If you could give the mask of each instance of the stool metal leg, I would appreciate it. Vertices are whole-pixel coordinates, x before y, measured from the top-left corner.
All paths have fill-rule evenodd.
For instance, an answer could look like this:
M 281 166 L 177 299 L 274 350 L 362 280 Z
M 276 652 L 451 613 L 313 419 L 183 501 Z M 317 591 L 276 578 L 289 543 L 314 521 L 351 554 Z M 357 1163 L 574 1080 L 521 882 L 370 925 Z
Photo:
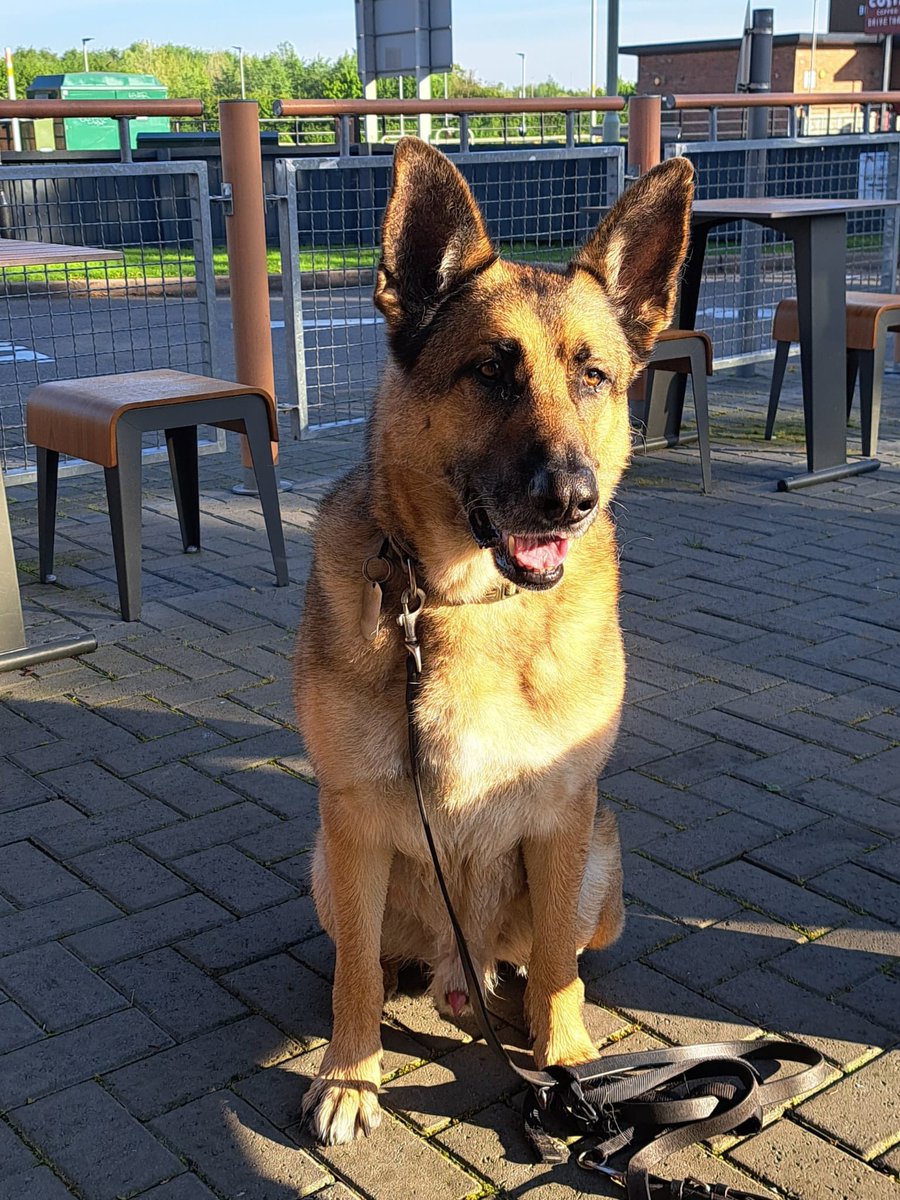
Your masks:
M 770 389 L 770 395 L 765 430 L 765 440 L 771 440 L 786 368 L 791 343 L 787 341 L 777 341 L 776 346 L 776 352 L 773 367 L 773 371 Z
M 289 578 L 280 509 L 277 478 L 272 460 L 270 434 L 265 402 L 261 399 L 251 407 L 248 399 L 248 411 L 244 418 L 244 425 L 252 460 L 259 497 L 262 508 L 275 571 L 277 586 L 288 586 Z
M 200 548 L 199 480 L 198 471 L 197 432 L 196 426 L 186 426 L 181 428 L 166 429 L 165 434 L 183 546 L 185 553 L 196 553 Z
M 847 354 L 846 386 L 847 408 L 847 421 L 849 425 L 851 414 L 854 395 L 859 367 L 859 351 L 848 347 Z
M 53 570 L 57 505 L 59 452 L 37 447 L 38 532 L 39 536 L 39 578 L 42 583 L 53 583 L 56 579 Z
M 697 345 L 690 350 L 691 377 L 701 463 L 702 490 L 706 494 L 712 492 L 708 402 L 705 347 Z
M 886 339 L 882 338 L 877 342 L 874 351 L 860 351 L 860 387 L 862 450 L 864 458 L 876 456 L 879 430 L 882 387 L 885 359 L 885 347 Z
M 139 430 L 129 427 L 124 419 L 120 419 L 117 428 L 117 443 L 118 465 L 104 470 L 122 619 L 126 621 L 138 620 L 141 614 L 141 434 Z

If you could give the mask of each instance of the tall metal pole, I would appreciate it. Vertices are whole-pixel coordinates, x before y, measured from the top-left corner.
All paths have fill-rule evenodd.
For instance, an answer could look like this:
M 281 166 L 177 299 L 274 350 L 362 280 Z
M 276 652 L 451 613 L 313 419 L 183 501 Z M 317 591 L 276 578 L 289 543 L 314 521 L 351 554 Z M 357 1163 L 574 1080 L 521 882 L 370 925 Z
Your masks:
M 521 73 L 520 96 L 523 100 L 526 98 L 526 52 L 516 52 L 521 60 Z M 524 137 L 527 131 L 524 109 L 521 116 L 519 130 L 520 136 Z
M 618 96 L 619 21 L 619 0 L 607 0 L 607 57 L 606 92 L 608 97 Z M 607 143 L 618 144 L 620 140 L 620 119 L 617 112 L 607 112 L 604 117 L 603 128 L 603 141 Z
M 5 60 L 7 80 L 7 92 L 10 100 L 16 100 L 16 89 L 13 56 L 11 48 L 5 47 Z M 22 147 L 20 121 L 15 117 L 11 122 L 12 150 L 21 151 Z
M 590 45 L 590 94 L 592 99 L 596 93 L 596 71 L 597 49 L 597 10 L 598 0 L 591 0 L 591 22 Z M 591 138 L 593 138 L 593 130 L 596 124 L 597 113 L 593 109 L 590 114 Z
M 223 185 L 231 186 L 231 210 L 225 220 L 229 270 L 235 371 L 237 382 L 261 388 L 274 397 L 275 385 L 268 282 L 264 195 L 258 105 L 255 101 L 227 100 L 219 103 Z M 241 446 L 246 483 L 233 489 L 239 494 L 255 493 L 246 438 L 242 437 Z M 272 443 L 273 461 L 277 461 L 277 443 Z
M 811 92 L 815 89 L 816 75 L 817 26 L 818 12 L 818 0 L 813 0 L 812 21 L 811 49 L 810 68 L 808 76 L 808 91 Z
M 245 71 L 244 64 L 244 51 L 241 45 L 236 45 L 232 47 L 238 52 L 239 58 L 240 86 L 242 100 L 246 99 Z
M 771 91 L 773 42 L 773 22 L 774 14 L 772 9 L 753 10 L 750 49 L 750 60 L 748 93 L 757 94 Z M 749 139 L 763 139 L 767 136 L 769 113 L 769 108 L 754 108 L 749 110 L 748 133 Z
M 89 73 L 89 62 L 88 58 L 87 43 L 96 40 L 92 37 L 83 37 L 81 40 L 82 44 L 83 58 L 83 68 L 85 73 Z

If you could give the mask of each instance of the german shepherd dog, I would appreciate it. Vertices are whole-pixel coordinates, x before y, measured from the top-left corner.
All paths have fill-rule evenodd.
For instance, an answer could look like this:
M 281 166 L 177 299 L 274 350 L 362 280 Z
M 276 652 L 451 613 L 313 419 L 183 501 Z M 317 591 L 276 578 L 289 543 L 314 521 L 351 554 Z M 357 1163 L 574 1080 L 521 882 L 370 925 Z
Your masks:
M 420 625 L 425 669 L 415 714 L 425 795 L 444 873 L 477 969 L 489 989 L 501 961 L 527 971 L 525 1002 L 537 1066 L 581 1063 L 597 1056 L 583 1021 L 577 958 L 583 947 L 605 947 L 619 935 L 623 919 L 621 863 L 615 819 L 597 803 L 597 779 L 616 738 L 624 689 L 624 655 L 619 623 L 617 549 L 608 507 L 630 455 L 627 389 L 669 320 L 688 237 L 693 171 L 680 157 L 645 174 L 618 202 L 564 270 L 500 261 L 464 178 L 441 152 L 409 137 L 397 143 L 374 299 L 386 322 L 391 354 L 374 406 L 365 461 L 341 480 L 322 504 L 296 660 L 295 690 L 300 727 L 320 784 L 320 829 L 313 862 L 313 891 L 319 918 L 336 945 L 332 1039 L 303 1107 L 317 1139 L 342 1144 L 379 1125 L 380 1021 L 391 971 L 410 961 L 426 964 L 439 1010 L 458 1015 L 468 1002 L 467 987 L 414 802 L 405 713 L 406 652 L 397 622 L 408 554 L 427 597 Z M 364 565 L 384 561 L 387 544 L 403 547 L 386 582 L 376 629 Z

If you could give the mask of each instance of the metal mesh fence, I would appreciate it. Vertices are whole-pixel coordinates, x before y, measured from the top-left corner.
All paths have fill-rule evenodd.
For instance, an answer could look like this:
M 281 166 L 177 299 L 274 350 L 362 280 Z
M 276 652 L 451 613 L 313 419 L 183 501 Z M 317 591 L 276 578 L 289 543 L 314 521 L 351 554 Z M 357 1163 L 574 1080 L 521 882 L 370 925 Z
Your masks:
M 72 247 L 73 257 L 85 258 L 84 247 L 99 252 L 87 261 L 66 261 L 64 252 L 53 253 L 54 262 L 41 264 L 42 248 L 35 248 L 33 265 L 0 267 L 0 470 L 20 483 L 34 475 L 34 451 L 25 438 L 25 402 L 30 389 L 45 381 L 168 367 L 204 374 L 214 374 L 212 330 L 214 295 L 212 248 L 209 232 L 209 197 L 205 166 L 197 163 L 71 165 L 0 167 L 0 262 L 17 258 L 21 240 Z M 63 470 L 79 470 L 82 464 L 66 463 Z M 155 436 L 147 447 L 159 445 Z
M 832 137 L 826 141 L 792 140 L 675 144 L 667 149 L 667 157 L 683 152 L 697 167 L 697 199 L 717 199 L 760 196 L 887 200 L 897 197 L 900 184 L 900 138 L 892 134 L 870 139 Z M 779 300 L 795 293 L 792 244 L 780 233 L 739 222 L 714 228 L 708 242 L 697 321 L 713 338 L 717 367 L 763 360 L 773 356 L 772 321 Z M 848 217 L 847 286 L 855 290 L 895 291 L 898 221 L 896 209 L 871 209 Z
M 306 437 L 365 421 L 386 353 L 383 322 L 371 299 L 383 215 L 391 183 L 391 159 L 387 155 L 342 159 L 329 158 L 280 160 L 277 167 L 277 191 L 281 200 L 279 226 L 283 277 L 285 340 L 298 436 Z M 622 190 L 623 152 L 618 147 L 544 149 L 528 154 L 505 152 L 464 154 L 454 158 L 470 185 L 496 243 L 506 258 L 536 263 L 564 263 L 599 218 L 596 210 L 613 204 Z

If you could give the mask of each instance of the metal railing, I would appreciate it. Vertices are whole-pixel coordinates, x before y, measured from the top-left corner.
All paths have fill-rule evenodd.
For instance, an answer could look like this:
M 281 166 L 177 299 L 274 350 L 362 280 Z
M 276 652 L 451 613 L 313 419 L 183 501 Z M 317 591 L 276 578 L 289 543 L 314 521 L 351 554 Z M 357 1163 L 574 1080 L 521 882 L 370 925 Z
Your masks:
M 386 354 L 383 320 L 371 300 L 383 215 L 390 188 L 391 160 L 387 155 L 282 159 L 276 164 L 286 353 L 296 436 L 305 438 L 365 421 Z M 481 151 L 451 156 L 470 184 L 496 245 L 507 258 L 534 263 L 564 263 L 597 221 L 596 207 L 609 207 L 623 191 L 624 153 L 621 147 L 598 146 L 591 148 L 546 148 L 536 155 Z
M 674 143 L 666 148 L 666 156 L 685 155 L 696 165 L 696 198 L 705 200 L 758 196 L 888 200 L 900 196 L 900 134 L 867 137 L 789 138 L 698 143 Z M 779 300 L 795 293 L 792 247 L 782 234 L 737 222 L 716 228 L 709 236 L 697 324 L 712 335 L 717 369 L 772 358 L 772 319 Z M 898 214 L 896 208 L 875 208 L 848 217 L 847 285 L 855 290 L 895 291 L 898 258 Z
M 544 144 L 553 141 L 571 148 L 580 142 L 591 142 L 597 133 L 590 114 L 624 111 L 626 101 L 621 97 L 525 97 L 521 98 L 470 98 L 433 100 L 277 100 L 274 106 L 275 117 L 328 121 L 332 123 L 335 141 L 341 154 L 348 154 L 353 142 L 373 145 L 386 136 L 391 139 L 401 136 L 403 132 L 415 132 L 429 140 L 455 143 L 461 153 L 467 153 L 480 142 L 498 142 L 508 145 L 519 145 L 530 140 Z M 436 132 L 431 118 L 440 118 L 443 123 Z M 519 118 L 511 126 L 510 117 Z
M 9 479 L 25 482 L 35 474 L 34 450 L 25 439 L 25 402 L 30 389 L 44 381 L 165 367 L 215 375 L 215 351 L 212 325 L 215 300 L 209 193 L 205 164 L 189 163 L 118 164 L 52 163 L 22 166 L 0 166 L 0 190 L 5 238 L 122 251 L 120 261 L 0 268 L 0 467 Z M 71 473 L 84 467 L 71 462 L 63 468 Z M 223 446 L 219 436 L 206 448 Z
M 866 134 L 897 132 L 896 106 L 900 105 L 900 92 L 762 93 L 721 93 L 701 95 L 666 95 L 661 98 L 664 134 L 679 141 L 733 140 L 747 137 L 750 111 L 754 109 L 768 109 L 768 137 L 829 136 L 837 123 L 837 134 L 857 133 Z
M 130 121 L 134 117 L 203 117 L 202 101 L 189 99 L 138 100 L 125 98 L 109 100 L 0 100 L 0 121 L 29 121 L 86 118 L 107 118 L 116 120 L 118 128 L 119 149 L 121 161 L 130 163 L 132 155 Z

